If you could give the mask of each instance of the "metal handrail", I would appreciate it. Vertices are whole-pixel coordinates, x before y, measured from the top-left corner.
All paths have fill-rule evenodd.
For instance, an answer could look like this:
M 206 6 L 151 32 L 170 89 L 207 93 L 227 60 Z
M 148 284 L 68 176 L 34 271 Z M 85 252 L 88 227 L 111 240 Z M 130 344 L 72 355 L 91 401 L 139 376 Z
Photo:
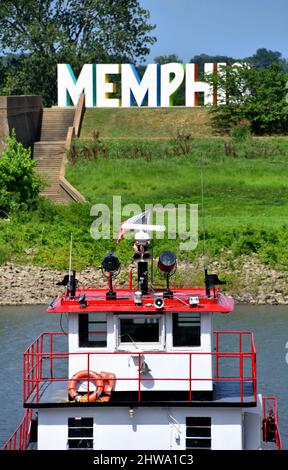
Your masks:
M 21 422 L 17 428 L 3 445 L 1 450 L 26 450 L 29 444 L 30 435 L 33 411 L 31 408 L 30 410 L 26 409 L 24 416 Z
M 250 344 L 251 351 L 243 351 L 242 339 L 243 335 L 254 335 L 250 332 L 242 331 L 216 331 L 216 351 L 211 352 L 195 351 L 149 351 L 133 352 L 134 356 L 138 356 L 138 377 L 129 378 L 125 377 L 117 377 L 117 381 L 138 381 L 138 401 L 141 401 L 141 393 L 140 386 L 142 381 L 185 381 L 189 383 L 188 400 L 192 401 L 192 395 L 193 383 L 197 381 L 228 382 L 235 381 L 240 383 L 240 401 L 244 403 L 244 382 L 252 382 L 254 399 L 256 402 L 256 355 L 255 346 L 251 336 Z M 61 335 L 65 333 L 57 332 L 46 332 L 39 336 L 36 340 L 25 352 L 23 358 L 23 369 L 24 373 L 23 390 L 23 401 L 26 402 L 34 391 L 36 403 L 39 403 L 40 391 L 40 387 L 43 383 L 57 381 L 69 381 L 69 377 L 53 378 L 54 359 L 67 359 L 74 356 L 81 356 L 86 358 L 87 370 L 90 370 L 91 357 L 110 355 L 131 355 L 130 351 L 73 352 L 54 352 L 53 343 L 54 336 Z M 148 378 L 142 377 L 140 373 L 141 357 L 143 355 L 147 356 L 152 355 L 175 355 L 188 357 L 189 361 L 189 372 L 187 377 L 178 378 L 168 377 L 158 377 Z M 209 356 L 216 358 L 216 374 L 212 377 L 197 377 L 193 376 L 192 369 L 193 356 Z M 219 360 L 222 358 L 239 358 L 239 375 L 236 377 L 221 377 L 219 373 Z M 229 352 L 219 350 L 219 337 L 223 334 L 235 334 L 239 336 L 239 351 Z M 251 376 L 245 377 L 244 374 L 243 361 L 247 358 L 251 360 Z M 50 377 L 43 377 L 43 360 L 50 360 Z M 49 340 L 49 351 L 44 351 L 44 342 L 46 336 Z M 88 376 L 88 389 L 90 386 L 90 379 Z

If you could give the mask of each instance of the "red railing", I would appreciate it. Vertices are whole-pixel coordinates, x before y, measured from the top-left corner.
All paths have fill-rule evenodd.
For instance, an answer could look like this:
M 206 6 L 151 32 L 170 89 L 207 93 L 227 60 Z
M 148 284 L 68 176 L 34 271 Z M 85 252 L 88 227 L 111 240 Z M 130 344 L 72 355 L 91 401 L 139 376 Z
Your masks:
M 240 384 L 239 398 L 240 402 L 244 402 L 246 397 L 252 393 L 253 399 L 256 403 L 256 354 L 253 333 L 242 331 L 215 331 L 216 347 L 215 352 L 204 352 L 190 351 L 180 352 L 148 351 L 142 352 L 133 351 L 133 356 L 137 357 L 138 372 L 137 377 L 116 377 L 116 381 L 137 381 L 137 400 L 141 403 L 141 382 L 148 381 L 158 382 L 165 381 L 185 381 L 188 385 L 188 401 L 193 401 L 193 384 L 197 381 L 209 381 L 213 383 L 235 382 Z M 60 360 L 68 360 L 75 356 L 83 357 L 81 368 L 89 370 L 94 357 L 113 355 L 126 355 L 131 356 L 131 352 L 124 351 L 108 352 L 54 352 L 53 339 L 63 333 L 48 333 L 40 335 L 24 354 L 23 363 L 24 380 L 23 385 L 23 402 L 41 403 L 41 388 L 46 384 L 52 382 L 68 382 L 68 365 L 65 377 L 56 377 L 55 363 Z M 188 370 L 186 377 L 143 377 L 141 367 L 143 356 L 147 357 L 161 355 L 167 357 L 176 356 L 188 359 Z M 215 373 L 210 377 L 197 376 L 193 371 L 193 365 L 199 356 L 210 356 L 214 363 Z M 220 338 L 224 335 L 233 335 L 238 337 L 238 350 L 231 352 L 220 350 Z M 238 374 L 230 377 L 220 373 L 221 359 L 238 361 Z M 249 350 L 245 351 L 243 347 L 243 340 L 244 336 L 249 338 Z M 245 393 L 245 383 L 251 383 L 251 393 Z M 92 388 L 90 383 L 94 381 L 88 377 L 87 381 L 88 387 L 88 402 L 89 400 L 89 392 Z M 250 373 L 246 374 L 244 364 L 248 359 Z M 45 373 L 43 374 L 43 365 L 45 365 Z
M 33 409 L 26 409 L 24 416 L 20 424 L 10 437 L 5 443 L 2 448 L 2 450 L 26 450 L 29 443 L 31 427 Z
M 263 410 L 263 442 L 274 442 L 278 450 L 282 450 L 282 445 L 280 432 L 279 428 L 278 417 L 278 401 L 276 397 L 270 396 L 262 396 Z
M 247 354 L 252 353 L 251 360 L 253 387 L 254 400 L 256 403 L 257 397 L 257 379 L 256 356 L 256 351 L 253 333 L 248 331 L 224 330 L 226 331 L 218 331 L 214 332 L 215 337 L 216 351 L 216 364 L 215 379 L 219 378 L 219 359 L 226 356 L 223 356 L 220 350 L 220 337 L 224 335 L 238 335 L 238 341 L 239 363 L 239 373 L 241 379 L 243 377 L 244 365 L 244 360 Z M 250 352 L 243 352 L 243 339 L 248 336 L 249 342 Z M 244 391 L 244 381 L 242 380 L 240 381 L 241 393 L 240 392 L 242 398 Z

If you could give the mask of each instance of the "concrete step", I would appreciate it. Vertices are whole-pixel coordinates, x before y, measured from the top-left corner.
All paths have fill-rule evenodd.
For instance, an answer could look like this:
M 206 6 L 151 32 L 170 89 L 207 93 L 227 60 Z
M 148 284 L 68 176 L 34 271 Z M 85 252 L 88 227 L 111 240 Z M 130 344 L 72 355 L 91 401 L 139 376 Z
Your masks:
M 65 140 L 67 135 L 68 127 L 72 126 L 73 124 L 75 109 L 73 108 L 44 108 L 42 118 L 41 135 L 40 140 L 42 141 L 46 140 L 50 141 Z
M 33 149 L 33 157 L 37 164 L 37 168 L 39 172 L 44 178 L 47 184 L 41 194 L 57 203 L 66 203 L 71 202 L 71 196 L 60 186 L 59 181 L 60 172 L 65 154 L 65 145 L 68 129 L 73 125 L 75 108 L 44 108 L 42 116 L 42 121 L 40 141 L 35 142 Z
M 37 164 L 37 169 L 42 176 L 47 185 L 40 194 L 58 203 L 66 203 L 71 200 L 65 191 L 59 186 L 59 177 L 62 164 L 65 153 L 65 143 L 62 139 L 51 143 L 47 140 L 42 142 L 35 142 L 33 149 L 33 157 Z

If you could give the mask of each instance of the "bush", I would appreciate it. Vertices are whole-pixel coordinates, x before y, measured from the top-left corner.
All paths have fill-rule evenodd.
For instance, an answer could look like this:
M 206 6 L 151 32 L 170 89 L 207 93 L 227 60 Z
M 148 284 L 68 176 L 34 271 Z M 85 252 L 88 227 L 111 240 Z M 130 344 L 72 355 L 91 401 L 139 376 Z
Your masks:
M 251 134 L 250 125 L 247 123 L 239 123 L 238 125 L 234 126 L 231 130 L 230 134 L 233 140 L 237 142 L 242 142 L 251 139 Z
M 31 150 L 24 147 L 21 143 L 17 141 L 15 132 L 13 129 L 11 137 L 7 137 L 7 144 L 4 149 L 0 161 L 0 210 L 7 211 L 15 210 L 20 207 L 26 208 L 31 208 L 35 202 L 43 185 L 42 180 L 35 170 L 36 162 L 31 159 Z
M 240 124 L 243 119 L 249 121 L 252 133 L 258 135 L 288 134 L 288 120 L 287 91 L 286 87 L 287 79 L 287 74 L 279 64 L 272 64 L 269 68 L 259 67 L 252 67 L 247 64 L 243 63 L 241 67 L 237 66 L 226 66 L 225 73 L 214 76 L 207 76 L 206 80 L 211 84 L 217 85 L 226 90 L 227 96 L 227 104 L 219 106 L 211 107 L 213 126 L 219 133 L 229 132 L 234 125 Z

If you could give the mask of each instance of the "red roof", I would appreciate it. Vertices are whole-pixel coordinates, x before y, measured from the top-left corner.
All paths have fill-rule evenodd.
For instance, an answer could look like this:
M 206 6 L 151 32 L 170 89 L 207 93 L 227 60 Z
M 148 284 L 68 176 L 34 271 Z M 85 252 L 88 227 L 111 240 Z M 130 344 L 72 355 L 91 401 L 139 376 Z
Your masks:
M 214 295 L 207 297 L 205 288 L 179 288 L 173 289 L 173 298 L 164 298 L 164 307 L 161 309 L 156 309 L 154 305 L 154 299 L 157 294 L 163 293 L 163 289 L 160 291 L 155 291 L 142 296 L 142 306 L 135 305 L 134 298 L 134 290 L 130 289 L 116 289 L 117 298 L 112 300 L 106 300 L 107 289 L 83 288 L 77 289 L 75 297 L 69 297 L 65 294 L 57 298 L 47 309 L 47 313 L 71 313 L 76 312 L 80 313 L 95 312 L 111 312 L 146 313 L 185 312 L 213 312 L 228 313 L 234 310 L 234 300 L 230 297 L 223 294 L 217 288 L 215 298 Z M 191 306 L 189 304 L 189 296 L 199 296 L 199 304 Z M 85 302 L 80 303 L 80 296 L 85 295 Z

